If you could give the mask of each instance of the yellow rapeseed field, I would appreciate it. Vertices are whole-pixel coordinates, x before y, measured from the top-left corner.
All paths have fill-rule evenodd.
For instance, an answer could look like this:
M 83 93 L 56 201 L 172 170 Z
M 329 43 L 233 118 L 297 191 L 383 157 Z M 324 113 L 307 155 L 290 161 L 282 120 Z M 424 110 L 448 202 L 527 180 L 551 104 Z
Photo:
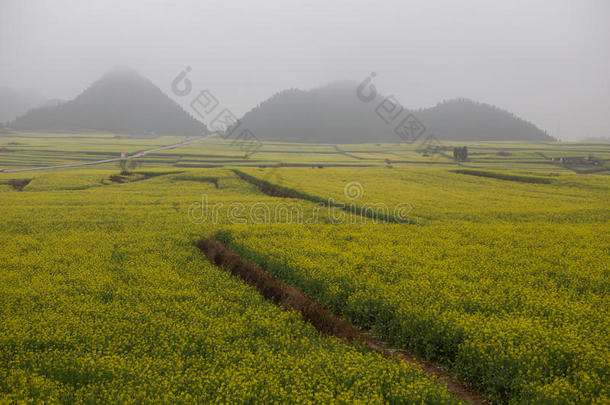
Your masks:
M 550 184 L 532 184 L 468 176 L 442 170 L 324 169 L 324 177 L 295 169 L 281 169 L 282 186 L 304 193 L 349 204 L 409 202 L 412 206 L 410 224 L 376 224 L 369 218 L 358 218 L 357 222 L 302 224 L 232 225 L 219 235 L 236 250 L 284 280 L 298 286 L 320 302 L 363 328 L 370 328 L 397 345 L 413 349 L 425 357 L 443 363 L 497 400 L 518 403 L 607 403 L 610 399 L 610 181 L 604 176 L 552 175 Z M 356 180 L 361 184 L 363 193 L 356 200 L 344 195 L 344 184 Z M 265 170 L 249 169 L 249 173 L 264 178 Z
M 281 310 L 250 288 L 208 262 L 192 244 L 200 235 L 203 228 L 190 222 L 187 208 L 205 192 L 222 202 L 253 199 L 252 188 L 235 178 L 229 171 L 194 171 L 190 180 L 181 180 L 185 174 L 168 174 L 133 183 L 117 184 L 108 181 L 109 171 L 59 172 L 40 174 L 23 191 L 3 190 L 0 198 L 0 403 L 256 403 L 459 403 L 443 386 L 412 366 L 387 359 L 362 348 L 321 336 L 296 313 Z M 198 182 L 202 172 L 220 177 L 219 190 L 210 182 Z M 66 189 L 72 179 L 79 189 Z

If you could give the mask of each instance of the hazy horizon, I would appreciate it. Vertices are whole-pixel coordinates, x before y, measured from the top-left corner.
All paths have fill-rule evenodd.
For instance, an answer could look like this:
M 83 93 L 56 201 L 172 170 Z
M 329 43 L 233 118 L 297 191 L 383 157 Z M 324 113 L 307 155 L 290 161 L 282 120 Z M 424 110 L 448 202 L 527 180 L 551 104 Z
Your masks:
M 210 89 L 224 105 L 240 116 L 276 92 L 289 88 L 312 89 L 340 79 L 359 81 L 376 71 L 375 85 L 382 94 L 393 95 L 409 108 L 428 107 L 446 99 L 465 98 L 495 105 L 533 123 L 553 136 L 565 140 L 610 136 L 610 3 L 602 1 L 512 2 L 386 2 L 377 5 L 359 1 L 313 2 L 275 0 L 257 4 L 233 1 L 196 2 L 134 1 L 126 4 L 114 0 L 88 3 L 73 0 L 21 2 L 10 0 L 0 4 L 0 85 L 20 91 L 36 91 L 48 98 L 72 99 L 114 65 L 132 66 L 171 96 L 170 81 L 187 66 L 193 68 L 190 77 L 196 89 Z

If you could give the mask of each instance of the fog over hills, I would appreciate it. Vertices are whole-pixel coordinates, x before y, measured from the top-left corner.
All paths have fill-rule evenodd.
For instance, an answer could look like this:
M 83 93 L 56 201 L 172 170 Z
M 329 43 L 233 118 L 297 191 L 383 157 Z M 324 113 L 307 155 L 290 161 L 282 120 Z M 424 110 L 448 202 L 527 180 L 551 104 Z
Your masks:
M 371 101 L 365 102 L 358 98 L 356 90 L 359 83 L 351 82 L 338 82 L 308 91 L 292 89 L 279 92 L 244 115 L 242 119 L 243 125 L 251 130 L 259 139 L 304 142 L 341 143 L 379 142 L 394 142 L 400 139 L 394 130 L 403 118 L 411 114 L 426 128 L 426 132 L 444 140 L 503 140 L 550 141 L 554 139 L 534 125 L 508 112 L 493 106 L 464 99 L 445 101 L 433 107 L 413 111 L 409 111 L 398 104 L 394 107 L 391 103 L 399 103 L 394 99 L 387 104 L 383 104 L 384 96 L 378 95 Z
M 268 0 L 263 2 L 228 0 L 217 2 L 186 0 L 177 2 L 142 0 L 110 0 L 98 1 L 56 0 L 1 0 L 0 7 L 0 85 L 18 90 L 33 89 L 48 97 L 71 100 L 111 66 L 129 65 L 149 78 L 171 97 L 171 80 L 188 66 L 192 68 L 189 78 L 196 90 L 210 89 L 222 105 L 240 117 L 263 100 L 281 90 L 290 88 L 309 89 L 340 79 L 360 80 L 376 71 L 375 86 L 385 95 L 393 94 L 409 108 L 434 106 L 437 102 L 464 97 L 498 106 L 534 123 L 553 137 L 573 141 L 588 137 L 607 137 L 610 133 L 610 6 L 609 0 L 458 1 L 428 0 L 371 2 L 363 0 L 309 1 Z
M 27 112 L 29 109 L 43 105 L 45 101 L 44 97 L 33 92 L 26 92 L 20 91 L 7 87 L 0 87 L 0 123 L 4 123 L 10 121 Z
M 433 107 L 418 110 L 415 114 L 426 125 L 428 130 L 439 138 L 449 140 L 473 140 L 490 141 L 494 140 L 507 141 L 551 141 L 556 140 L 531 123 L 509 112 L 495 106 L 466 99 L 456 99 L 442 102 Z
M 46 106 L 32 110 L 10 123 L 10 127 L 21 130 L 92 130 L 116 132 L 130 134 L 165 134 L 194 136 L 204 134 L 207 130 L 205 125 L 193 118 L 149 80 L 128 67 L 120 67 L 107 72 L 73 100 L 58 105 Z
M 377 94 L 370 101 L 363 101 L 357 94 L 358 82 L 342 81 L 305 91 L 297 89 L 284 90 L 264 101 L 243 116 L 242 121 L 259 139 L 268 140 L 319 143 L 397 142 L 401 139 L 395 130 L 405 116 L 413 115 L 425 128 L 427 133 L 445 140 L 505 140 L 548 141 L 553 139 L 534 125 L 508 112 L 493 106 L 464 99 L 445 101 L 433 107 L 410 111 L 400 105 L 396 99 Z M 169 134 L 195 136 L 207 132 L 205 125 L 192 117 L 150 81 L 131 69 L 123 67 L 109 71 L 73 100 L 36 108 L 9 123 L 10 127 L 20 130 L 93 130 L 132 134 Z

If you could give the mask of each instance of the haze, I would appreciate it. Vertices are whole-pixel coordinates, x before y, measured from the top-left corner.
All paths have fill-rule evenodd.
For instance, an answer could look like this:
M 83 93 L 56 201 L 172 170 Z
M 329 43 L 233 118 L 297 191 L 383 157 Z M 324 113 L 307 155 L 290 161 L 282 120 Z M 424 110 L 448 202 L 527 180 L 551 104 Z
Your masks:
M 528 120 L 562 140 L 610 136 L 610 1 L 417 1 L 296 1 L 292 0 L 242 1 L 41 1 L 3 0 L 0 4 L 0 85 L 23 91 L 36 91 L 48 98 L 72 99 L 109 68 L 127 64 L 144 74 L 168 94 L 171 80 L 187 66 L 191 66 L 193 86 L 210 89 L 239 116 L 283 88 L 313 88 L 335 80 L 361 80 L 371 72 L 377 72 L 375 85 L 382 93 L 392 94 L 410 108 L 430 106 L 444 99 L 463 97 L 500 106 Z

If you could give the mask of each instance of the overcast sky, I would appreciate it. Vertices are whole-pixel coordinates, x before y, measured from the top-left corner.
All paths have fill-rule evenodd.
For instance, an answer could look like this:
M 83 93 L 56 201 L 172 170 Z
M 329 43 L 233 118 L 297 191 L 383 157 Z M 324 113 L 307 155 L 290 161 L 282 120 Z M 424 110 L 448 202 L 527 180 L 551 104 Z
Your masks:
M 170 81 L 186 66 L 192 66 L 191 79 L 195 88 L 210 88 L 223 105 L 240 115 L 278 91 L 287 88 L 313 88 L 335 80 L 350 79 L 360 81 L 371 72 L 376 72 L 375 84 L 382 94 L 392 94 L 409 108 L 427 107 L 445 99 L 464 97 L 496 105 L 528 120 L 562 140 L 574 140 L 589 136 L 610 136 L 610 0 L 551 1 L 515 0 L 361 1 L 357 0 L 165 1 L 0 0 L 0 85 L 20 90 L 37 90 L 48 98 L 72 99 L 111 66 L 128 65 L 143 73 L 170 95 Z

